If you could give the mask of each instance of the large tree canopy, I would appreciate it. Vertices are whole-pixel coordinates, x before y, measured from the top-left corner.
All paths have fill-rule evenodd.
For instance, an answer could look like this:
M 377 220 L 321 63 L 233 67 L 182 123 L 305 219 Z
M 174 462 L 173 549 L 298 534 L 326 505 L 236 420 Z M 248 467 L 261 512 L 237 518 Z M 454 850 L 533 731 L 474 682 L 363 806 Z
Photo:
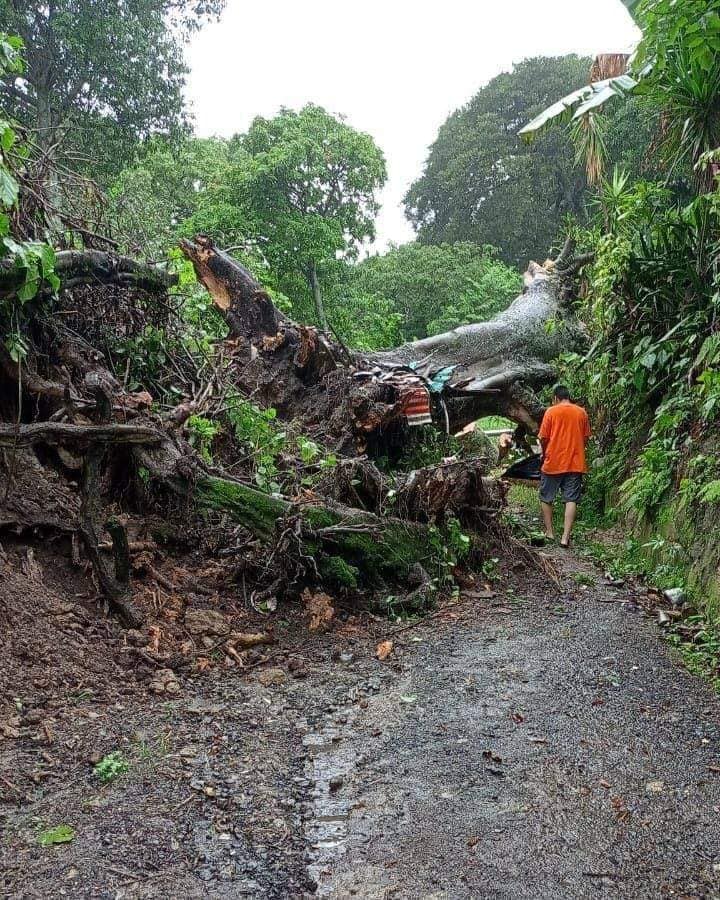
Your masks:
M 374 220 L 379 208 L 375 195 L 386 180 L 386 166 L 383 154 L 369 135 L 358 131 L 319 107 L 309 104 L 299 112 L 284 110 L 272 119 L 257 118 L 241 142 L 248 155 L 248 166 L 242 187 L 245 201 L 265 240 L 269 259 L 280 277 L 301 275 L 312 292 L 318 322 L 326 327 L 321 286 L 323 279 L 339 258 L 354 258 L 362 241 L 374 238 Z
M 78 157 L 92 158 L 90 169 L 97 176 L 107 166 L 114 169 L 132 150 L 136 142 L 154 131 L 169 132 L 185 122 L 182 91 L 186 72 L 182 49 L 184 39 L 208 17 L 220 13 L 225 0 L 51 0 L 47 4 L 24 0 L 6 0 L 0 4 L 0 29 L 21 36 L 25 45 L 26 71 L 0 85 L 0 91 L 21 122 L 36 132 L 38 142 L 44 149 L 57 148 L 58 143 L 75 151 Z
M 257 252 L 265 261 L 274 279 L 274 286 L 293 299 L 294 312 L 300 319 L 313 319 L 326 326 L 322 293 L 342 275 L 343 261 L 355 259 L 362 242 L 374 238 L 374 220 L 378 210 L 376 194 L 385 182 L 386 170 L 383 154 L 369 135 L 361 132 L 317 106 L 309 105 L 298 112 L 286 108 L 272 119 L 256 118 L 247 133 L 234 137 L 221 148 L 205 142 L 199 156 L 213 165 L 203 167 L 202 174 L 185 195 L 194 209 L 183 229 L 184 233 L 203 231 L 223 246 L 238 246 Z M 156 155 L 145 165 L 159 175 L 164 165 L 162 156 Z M 186 158 L 183 163 L 188 177 L 192 171 L 192 160 Z M 126 179 L 135 179 L 138 172 L 126 174 Z
M 405 199 L 407 213 L 417 230 L 420 241 L 427 243 L 470 241 L 481 244 L 491 243 L 499 247 L 503 260 L 523 267 L 529 259 L 545 257 L 567 213 L 584 220 L 587 185 L 583 165 L 577 163 L 570 135 L 560 130 L 550 132 L 529 147 L 518 138 L 518 129 L 571 87 L 586 84 L 591 60 L 573 55 L 557 58 L 538 57 L 522 62 L 509 73 L 504 73 L 491 80 L 466 106 L 454 112 L 442 126 L 429 154 L 422 176 L 412 185 Z M 610 155 L 620 152 L 627 163 L 628 148 L 610 148 Z M 631 146 L 646 147 L 642 134 L 631 140 Z

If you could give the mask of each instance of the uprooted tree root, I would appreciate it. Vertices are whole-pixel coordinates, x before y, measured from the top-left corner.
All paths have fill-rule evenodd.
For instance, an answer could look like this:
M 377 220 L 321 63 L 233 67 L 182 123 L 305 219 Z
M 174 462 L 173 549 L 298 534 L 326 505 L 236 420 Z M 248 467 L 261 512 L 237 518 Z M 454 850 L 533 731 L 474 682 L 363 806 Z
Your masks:
M 305 589 L 323 587 L 347 603 L 371 605 L 389 594 L 404 596 L 407 608 L 421 609 L 431 603 L 458 563 L 442 532 L 453 521 L 489 547 L 507 541 L 500 515 L 504 504 L 504 488 L 486 475 L 487 459 L 472 456 L 389 478 L 358 450 L 401 445 L 408 433 L 393 380 L 353 378 L 360 361 L 315 329 L 293 324 L 280 315 L 249 273 L 204 243 L 185 246 L 231 328 L 229 339 L 215 346 L 216 361 L 195 361 L 189 352 L 175 373 L 188 392 L 161 415 L 151 407 L 162 382 L 130 390 L 108 354 L 108 330 L 144 327 L 149 309 L 171 321 L 174 309 L 165 296 L 173 278 L 165 272 L 95 252 L 68 257 L 59 273 L 66 279 L 56 304 L 77 318 L 48 315 L 46 304 L 30 307 L 24 335 L 28 351 L 19 364 L 0 349 L 0 528 L 18 535 L 53 534 L 70 536 L 75 563 L 82 564 L 83 552 L 105 601 L 133 629 L 141 628 L 153 611 L 138 599 L 137 585 L 149 581 L 161 587 L 163 576 L 144 548 L 151 544 L 159 553 L 183 555 L 190 548 L 222 563 L 224 580 L 258 609 L 279 597 L 299 597 Z M 235 391 L 243 397 L 251 385 L 254 397 L 272 391 L 281 413 L 340 455 L 336 467 L 323 473 L 309 489 L 299 477 L 287 496 L 267 493 L 251 483 L 244 449 L 228 435 L 222 457 L 234 474 L 212 465 L 186 441 L 184 427 L 188 415 Z M 92 314 L 93 290 L 96 294 L 101 324 Z M 114 320 L 107 302 L 124 312 Z M 212 373 L 203 383 L 199 370 Z

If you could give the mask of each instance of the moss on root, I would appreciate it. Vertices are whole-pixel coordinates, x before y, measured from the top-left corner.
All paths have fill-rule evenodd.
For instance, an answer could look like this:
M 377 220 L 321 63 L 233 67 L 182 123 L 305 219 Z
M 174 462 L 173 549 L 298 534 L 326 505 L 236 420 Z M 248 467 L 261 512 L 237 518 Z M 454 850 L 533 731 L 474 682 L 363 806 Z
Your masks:
M 328 581 L 342 587 L 377 586 L 387 583 L 404 584 L 413 566 L 419 564 L 432 575 L 437 574 L 444 558 L 442 542 L 437 532 L 425 526 L 392 518 L 381 518 L 365 512 L 333 505 L 294 505 L 283 499 L 273 497 L 241 484 L 215 477 L 204 477 L 196 484 L 195 501 L 202 508 L 224 511 L 262 540 L 270 541 L 274 535 L 277 520 L 294 513 L 303 517 L 312 536 L 306 540 L 306 550 L 316 558 L 320 572 Z
M 358 579 L 359 571 L 356 566 L 349 565 L 341 556 L 333 555 L 321 559 L 318 563 L 318 568 L 323 578 L 327 583 L 341 587 L 353 589 L 358 587 Z

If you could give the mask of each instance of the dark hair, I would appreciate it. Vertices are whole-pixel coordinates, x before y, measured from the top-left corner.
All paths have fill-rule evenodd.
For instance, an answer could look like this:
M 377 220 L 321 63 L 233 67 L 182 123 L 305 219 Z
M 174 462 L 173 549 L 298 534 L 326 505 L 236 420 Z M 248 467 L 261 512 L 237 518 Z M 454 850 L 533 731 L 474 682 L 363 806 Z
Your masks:
M 570 391 L 563 385 L 559 384 L 554 386 L 553 391 L 553 396 L 559 400 L 570 400 Z

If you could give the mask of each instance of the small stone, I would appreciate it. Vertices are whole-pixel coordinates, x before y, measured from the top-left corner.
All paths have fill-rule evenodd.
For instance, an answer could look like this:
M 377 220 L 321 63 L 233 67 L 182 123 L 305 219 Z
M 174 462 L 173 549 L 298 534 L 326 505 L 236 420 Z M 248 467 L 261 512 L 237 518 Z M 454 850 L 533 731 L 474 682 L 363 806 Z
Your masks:
M 339 790 L 342 786 L 344 782 L 344 777 L 341 775 L 334 775 L 329 781 L 329 790 L 332 792 Z
M 220 636 L 229 635 L 231 629 L 229 624 L 223 615 L 217 611 L 204 609 L 199 610 L 195 609 L 190 609 L 185 614 L 185 626 L 190 633 L 195 636 L 208 635 L 215 635 Z
M 664 791 L 665 787 L 663 780 L 654 780 L 646 783 L 646 792 L 651 793 L 660 793 Z
M 681 588 L 674 588 L 670 589 L 663 590 L 663 597 L 675 608 L 681 607 L 684 603 L 686 598 L 686 592 Z
M 284 670 L 279 668 L 269 668 L 262 671 L 258 676 L 258 680 L 263 686 L 280 685 L 286 680 L 286 674 Z
M 181 693 L 181 687 L 179 683 L 175 680 L 165 683 L 165 691 L 167 694 L 176 695 Z

